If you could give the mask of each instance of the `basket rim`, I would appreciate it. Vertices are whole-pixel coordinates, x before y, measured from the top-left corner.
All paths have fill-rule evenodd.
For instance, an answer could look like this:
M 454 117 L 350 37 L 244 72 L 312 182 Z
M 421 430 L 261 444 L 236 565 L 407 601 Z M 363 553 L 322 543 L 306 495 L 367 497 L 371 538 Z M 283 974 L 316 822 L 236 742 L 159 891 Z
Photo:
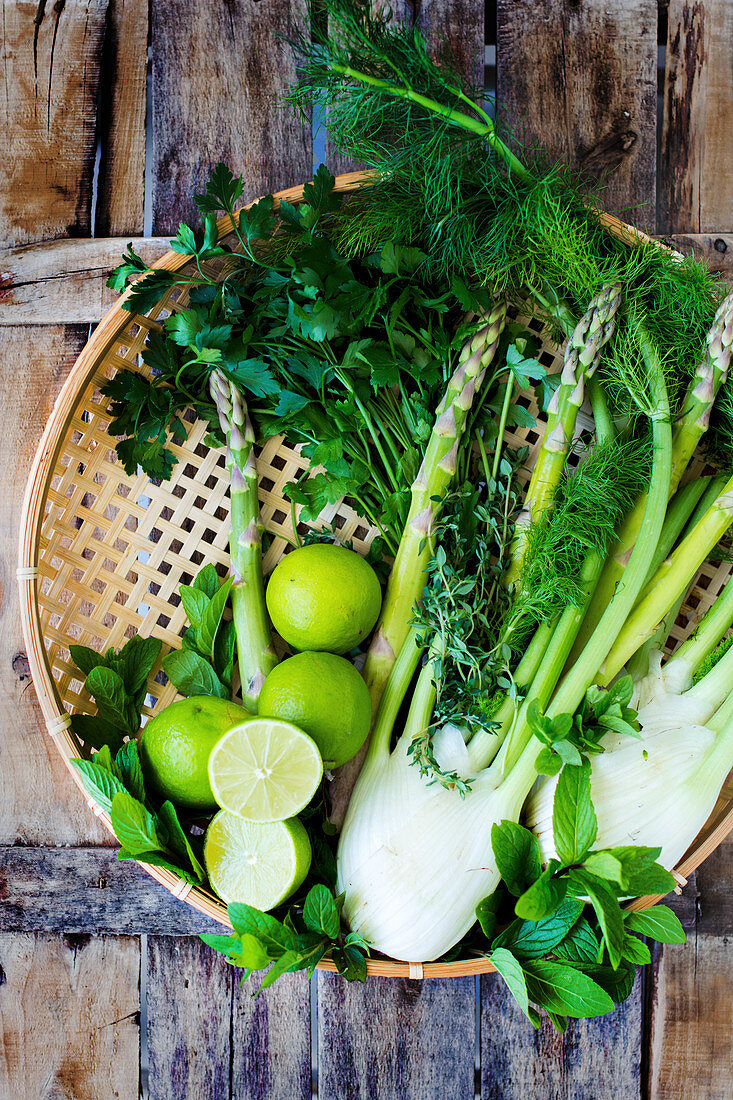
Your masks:
M 69 761 L 79 753 L 78 744 L 69 730 L 70 718 L 59 698 L 44 644 L 37 596 L 38 556 L 44 507 L 53 471 L 81 390 L 90 382 L 100 360 L 123 329 L 132 322 L 145 325 L 147 319 L 122 308 L 130 293 L 128 289 L 106 313 L 78 357 L 58 395 L 43 432 L 31 466 L 21 510 L 17 573 L 22 627 L 33 684 L 47 730 L 72 777 L 92 812 L 114 838 L 110 815 L 85 790 L 79 773 Z M 495 972 L 495 967 L 484 957 L 462 959 L 451 962 L 403 962 L 380 957 L 367 958 L 367 976 L 418 978 L 460 977 Z M 211 893 L 189 883 L 165 869 L 136 861 L 149 875 L 179 900 L 226 927 L 232 927 L 220 902 Z M 713 852 L 733 828 L 733 802 L 711 819 L 712 829 L 700 845 L 689 850 L 674 872 L 681 884 Z M 600 219 L 614 235 L 629 245 L 650 244 L 667 249 L 665 245 L 604 211 L 597 211 Z M 368 181 L 373 173 L 358 170 L 335 177 L 335 191 L 345 193 Z M 189 257 L 170 251 L 150 266 L 172 272 L 187 264 Z M 304 185 L 297 185 L 274 193 L 276 208 L 281 200 L 294 203 L 302 200 Z M 232 220 L 227 214 L 217 220 L 218 240 L 234 231 Z M 628 908 L 641 910 L 661 900 L 661 895 L 635 899 Z M 336 965 L 327 957 L 319 962 L 317 969 L 336 972 Z M 240 208 L 247 211 L 259 199 Z

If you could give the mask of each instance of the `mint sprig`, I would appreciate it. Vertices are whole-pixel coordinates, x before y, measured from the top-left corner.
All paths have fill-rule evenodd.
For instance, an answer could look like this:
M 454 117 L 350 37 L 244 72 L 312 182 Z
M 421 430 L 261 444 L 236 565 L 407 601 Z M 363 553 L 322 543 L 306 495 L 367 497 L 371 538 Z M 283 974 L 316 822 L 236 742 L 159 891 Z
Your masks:
M 243 904 L 228 905 L 228 913 L 233 929 L 232 936 L 201 934 L 201 940 L 224 955 L 230 963 L 244 970 L 243 981 L 256 971 L 267 971 L 262 978 L 258 992 L 274 983 L 283 973 L 306 970 L 309 978 L 324 955 L 330 954 L 339 972 L 348 980 L 365 981 L 368 946 L 358 933 L 342 931 L 340 918 L 344 895 L 335 896 L 325 885 L 317 884 L 310 889 L 302 905 L 291 906 L 282 922 L 271 914 Z

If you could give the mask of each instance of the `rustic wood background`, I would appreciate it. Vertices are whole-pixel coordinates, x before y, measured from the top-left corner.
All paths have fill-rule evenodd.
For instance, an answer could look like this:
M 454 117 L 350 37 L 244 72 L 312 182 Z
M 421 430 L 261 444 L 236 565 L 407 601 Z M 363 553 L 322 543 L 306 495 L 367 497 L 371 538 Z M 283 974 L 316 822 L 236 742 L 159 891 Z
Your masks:
M 0 466 L 0 669 L 2 728 L 0 743 L 0 1100 L 50 1100 L 280 1098 L 467 1100 L 471 1098 L 721 1100 L 733 1097 L 731 847 L 719 849 L 676 901 L 690 936 L 685 948 L 659 949 L 629 1001 L 606 1020 L 574 1024 L 562 1040 L 548 1028 L 534 1034 L 494 976 L 441 982 L 374 979 L 364 988 L 348 986 L 334 975 L 288 976 L 256 1000 L 225 964 L 196 938 L 201 918 L 159 889 L 139 867 L 116 863 L 111 840 L 87 810 L 42 727 L 23 651 L 14 578 L 19 507 L 32 453 L 64 377 L 111 298 L 103 282 L 128 239 L 149 259 L 161 253 L 180 218 L 192 216 L 191 196 L 220 158 L 245 175 L 247 198 L 307 179 L 314 163 L 313 129 L 277 104 L 293 68 L 277 37 L 303 16 L 302 0 L 3 0 L 0 32 L 3 74 L 0 91 L 0 298 L 3 462 Z M 733 1 L 722 0 L 502 0 L 486 9 L 480 0 L 392 0 L 400 18 L 419 21 L 433 43 L 450 40 L 465 70 L 480 79 L 482 59 L 503 109 L 521 127 L 592 173 L 608 173 L 607 204 L 628 220 L 696 252 L 718 270 L 733 271 Z

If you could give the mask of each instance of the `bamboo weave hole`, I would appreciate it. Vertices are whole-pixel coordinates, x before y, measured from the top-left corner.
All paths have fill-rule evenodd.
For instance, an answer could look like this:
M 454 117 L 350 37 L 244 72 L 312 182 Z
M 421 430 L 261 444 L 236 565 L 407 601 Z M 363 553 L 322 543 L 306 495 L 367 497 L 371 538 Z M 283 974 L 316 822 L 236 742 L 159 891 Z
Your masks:
M 222 575 L 228 567 L 228 480 L 223 451 L 213 451 L 203 442 L 208 428 L 189 413 L 186 424 L 188 436 L 184 444 L 169 444 L 178 459 L 170 481 L 156 486 L 144 474 L 126 475 L 118 462 L 107 429 L 110 417 L 99 386 L 121 369 L 145 370 L 140 357 L 149 331 L 159 329 L 166 315 L 186 308 L 187 294 L 169 290 L 148 316 L 129 314 L 119 301 L 106 315 L 77 360 L 57 400 L 34 459 L 22 510 L 18 570 L 22 623 L 32 677 L 48 731 L 90 808 L 112 834 L 109 816 L 87 793 L 70 759 L 88 753 L 69 729 L 69 713 L 95 710 L 69 655 L 69 643 L 116 649 L 136 631 L 163 641 L 162 655 L 177 646 L 187 620 L 176 590 L 206 564 L 212 563 Z M 279 437 L 266 441 L 258 456 L 259 489 L 262 517 L 271 541 L 263 562 L 266 573 L 280 560 L 293 533 L 290 503 L 283 488 L 309 464 Z M 729 563 L 704 563 L 672 631 L 672 646 L 687 638 L 733 572 Z M 371 976 L 414 977 L 467 976 L 495 970 L 483 957 L 448 963 L 407 963 L 373 957 L 367 964 Z M 690 874 L 721 842 L 733 826 L 733 788 L 729 780 L 708 823 L 676 870 L 683 877 Z M 208 890 L 191 886 L 164 868 L 140 865 L 172 894 L 205 915 L 229 926 L 225 906 Z M 324 510 L 319 520 L 332 525 L 362 553 L 376 533 L 342 501 Z M 165 680 L 158 661 L 150 676 L 144 713 L 150 717 L 175 699 L 175 688 Z M 524 475 L 527 480 L 542 438 L 537 430 L 507 433 L 509 446 L 530 446 Z M 560 368 L 563 354 L 550 343 L 538 322 L 528 322 L 543 347 L 539 358 L 550 371 Z M 650 239 L 608 215 L 602 215 L 610 230 L 631 246 Z M 171 251 L 153 266 L 186 272 L 187 258 Z M 337 176 L 336 189 L 344 193 L 359 185 L 363 172 Z M 238 242 L 228 217 L 219 220 L 219 238 L 235 248 Z M 297 203 L 302 197 L 302 186 L 276 193 L 275 198 Z M 593 421 L 581 411 L 576 432 L 589 432 Z M 687 477 L 698 475 L 705 464 L 698 458 Z M 336 970 L 327 958 L 318 967 Z M 636 908 L 657 899 L 639 899 Z M 527 405 L 537 418 L 534 400 Z

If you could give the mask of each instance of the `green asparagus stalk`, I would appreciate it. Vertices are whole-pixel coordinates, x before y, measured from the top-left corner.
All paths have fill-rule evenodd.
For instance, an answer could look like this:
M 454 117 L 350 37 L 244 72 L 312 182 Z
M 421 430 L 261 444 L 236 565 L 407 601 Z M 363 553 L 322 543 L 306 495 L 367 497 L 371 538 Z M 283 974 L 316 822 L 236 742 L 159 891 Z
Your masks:
M 609 284 L 593 299 L 586 313 L 570 335 L 566 347 L 560 383 L 554 394 L 548 410 L 546 431 L 533 471 L 522 511 L 517 518 L 509 568 L 504 576 L 506 585 L 516 583 L 519 578 L 526 548 L 528 527 L 550 507 L 557 491 L 572 440 L 578 411 L 584 400 L 585 380 L 590 378 L 598 365 L 602 349 L 613 334 L 622 293 L 621 285 Z
M 506 303 L 500 302 L 488 313 L 486 322 L 462 349 L 459 364 L 436 411 L 436 419 L 420 470 L 411 488 L 411 505 L 387 586 L 382 612 L 366 660 L 364 676 L 372 701 L 372 711 L 375 715 L 393 664 L 407 636 L 414 605 L 420 600 L 425 580 L 424 573 L 432 552 L 430 536 L 441 498 L 445 495 L 455 475 L 459 440 L 475 395 L 496 352 L 506 319 Z
M 662 563 L 649 586 L 646 595 L 633 610 L 607 656 L 599 674 L 598 681 L 602 686 L 611 682 L 627 661 L 648 638 L 652 637 L 669 610 L 686 591 L 692 578 L 733 522 L 733 476 L 724 485 L 718 497 L 669 558 Z
M 729 294 L 723 301 L 717 311 L 707 338 L 704 352 L 684 400 L 682 408 L 673 430 L 673 450 L 670 495 L 676 491 L 682 476 L 702 436 L 707 429 L 711 410 L 720 386 L 726 381 L 733 345 L 733 294 Z M 616 545 L 607 563 L 570 659 L 572 661 L 592 632 L 611 598 L 626 566 L 641 529 L 646 498 L 643 494 L 628 515 L 620 531 Z
M 210 378 L 210 391 L 217 409 L 221 429 L 227 441 L 227 465 L 230 471 L 231 491 L 230 571 L 233 579 L 232 602 L 243 702 L 245 707 L 256 713 L 259 694 L 265 679 L 277 662 L 264 599 L 261 540 L 263 528 L 259 511 L 256 462 L 253 447 L 255 439 L 247 408 L 239 388 L 220 371 L 214 370 Z

